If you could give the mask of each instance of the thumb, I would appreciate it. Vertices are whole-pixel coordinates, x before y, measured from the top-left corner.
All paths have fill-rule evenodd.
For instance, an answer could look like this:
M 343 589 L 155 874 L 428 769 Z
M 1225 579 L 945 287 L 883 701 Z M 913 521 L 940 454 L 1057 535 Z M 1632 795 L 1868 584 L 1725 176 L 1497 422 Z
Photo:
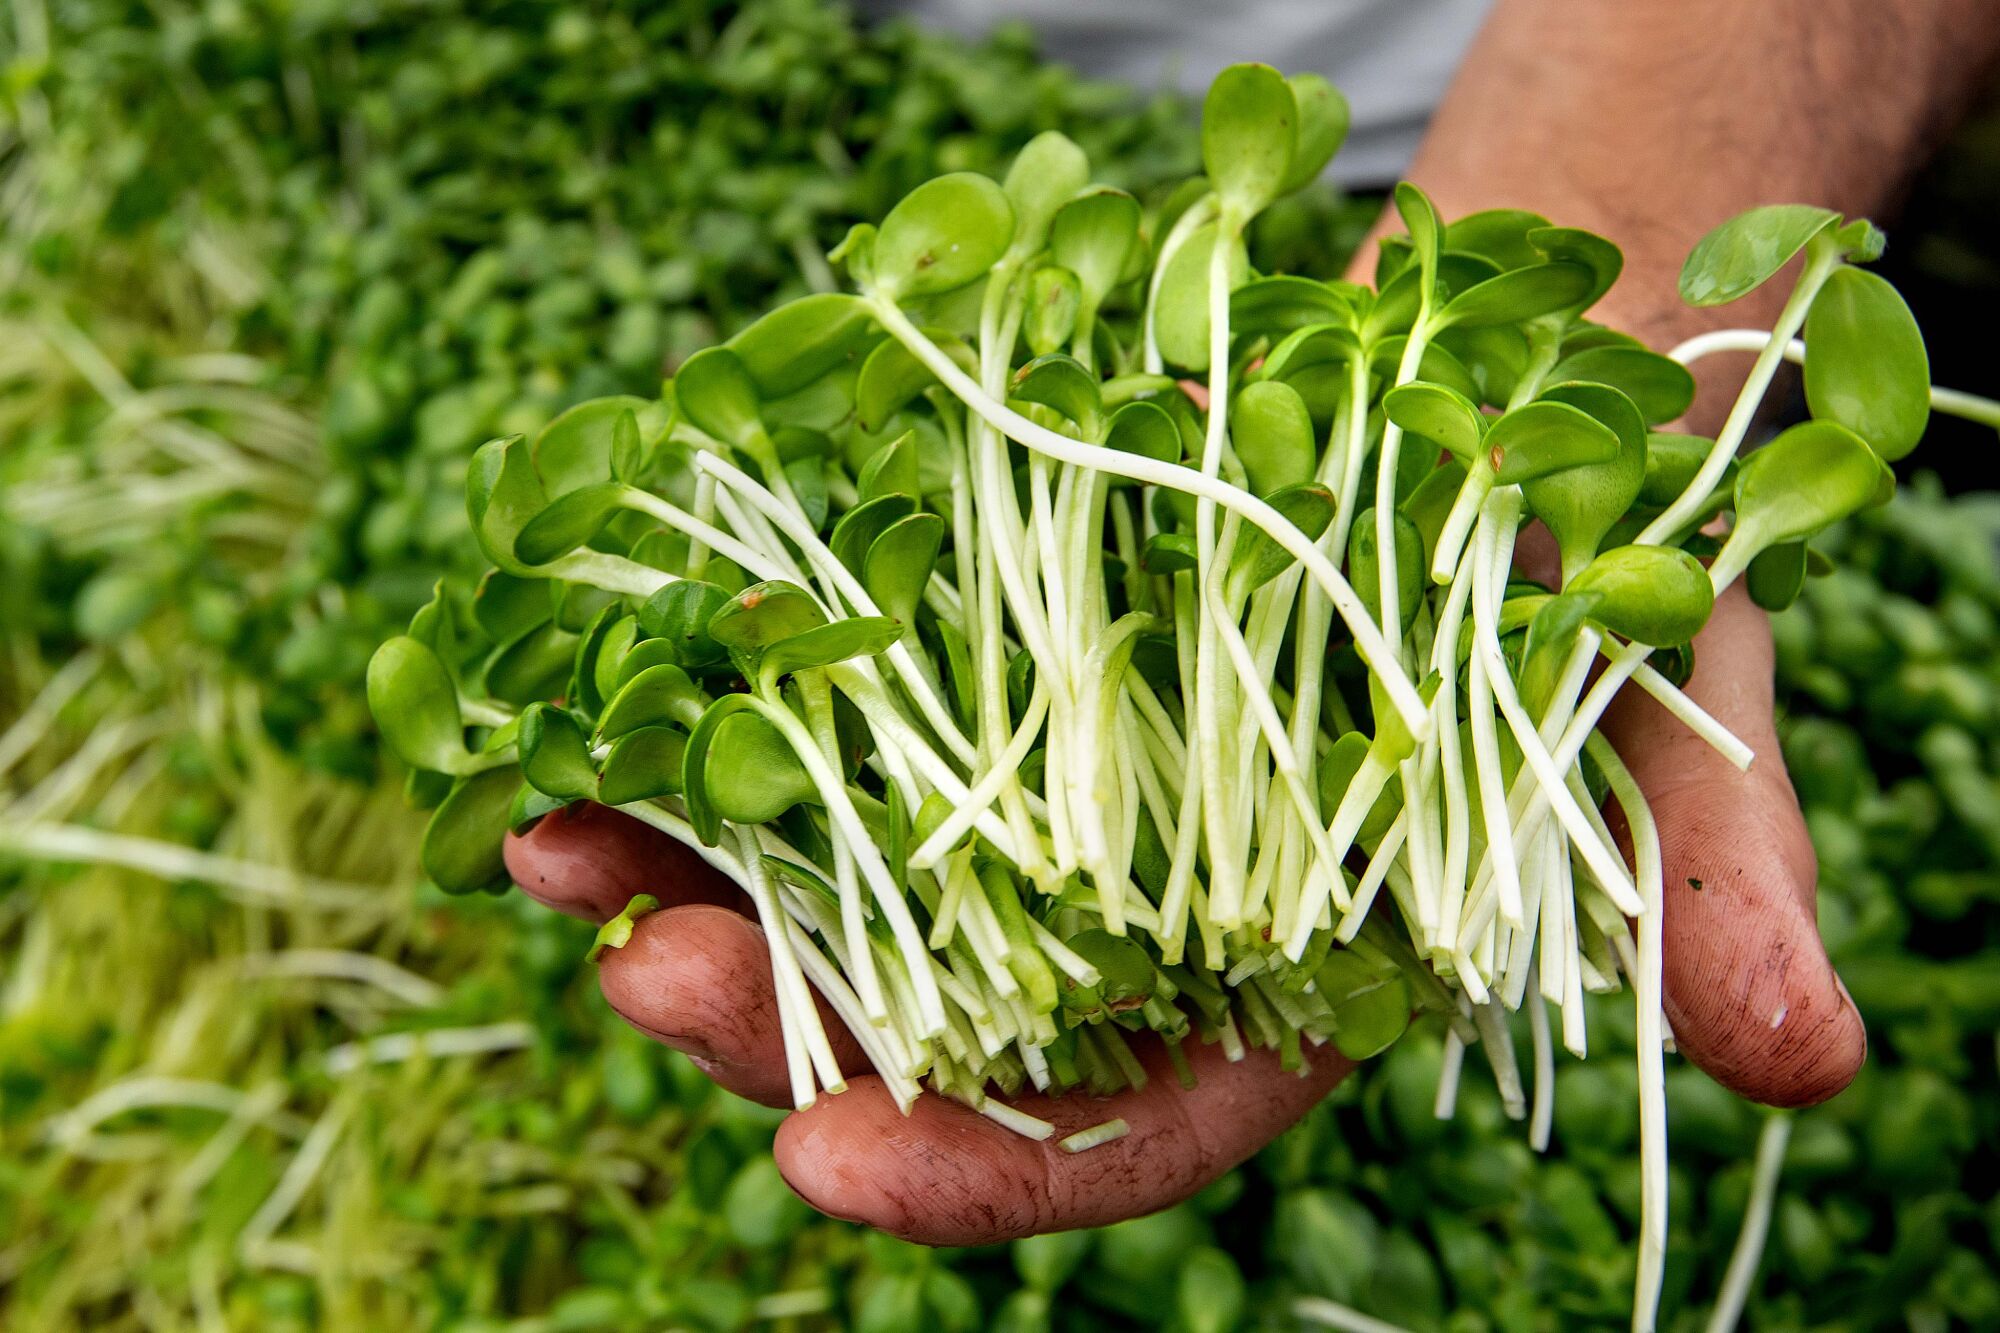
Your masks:
M 1773 720 L 1773 649 L 1768 621 L 1737 585 L 1719 599 L 1710 622 L 1695 642 L 1697 668 L 1686 692 L 1756 752 L 1749 771 L 1739 771 L 1640 690 L 1626 688 L 1606 717 L 1605 731 L 1635 776 L 1659 825 L 1665 866 L 1665 1004 L 1679 1049 L 1721 1083 L 1749 1099 L 1784 1106 L 1810 1105 L 1832 1096 L 1852 1081 L 1866 1054 L 1863 1022 L 1827 956 L 1816 923 L 1817 862 L 1779 747 Z

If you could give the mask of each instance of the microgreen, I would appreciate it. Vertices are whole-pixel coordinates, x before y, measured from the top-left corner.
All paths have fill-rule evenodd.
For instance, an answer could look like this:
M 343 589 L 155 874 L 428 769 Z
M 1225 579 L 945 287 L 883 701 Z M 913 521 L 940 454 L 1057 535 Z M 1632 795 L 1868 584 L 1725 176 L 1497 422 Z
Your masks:
M 620 400 L 574 409 L 534 447 L 501 440 L 477 456 L 467 493 L 479 543 L 500 570 L 478 617 L 507 638 L 466 682 L 412 638 L 384 651 L 379 709 L 407 762 L 517 792 L 513 762 L 544 801 L 611 800 L 739 867 L 769 934 L 775 976 L 812 973 L 905 1105 L 919 1078 L 1032 1133 L 1048 1128 L 989 1102 L 989 1089 L 1114 1089 L 1141 1077 L 1123 1034 L 1260 1044 L 1296 1067 L 1311 1040 L 1364 1059 L 1394 1043 L 1422 1007 L 1488 1045 L 1507 1096 L 1520 1093 L 1505 1013 L 1554 1003 L 1567 1049 L 1588 1047 L 1583 990 L 1633 984 L 1642 1032 L 1659 1031 L 1661 867 L 1648 813 L 1595 727 L 1631 677 L 1739 764 L 1748 752 L 1657 669 L 1702 630 L 1719 590 L 1747 570 L 1762 601 L 1796 596 L 1812 538 L 1894 487 L 1885 465 L 1920 434 L 1929 393 L 1920 342 L 1893 291 L 1851 266 L 1879 252 L 1879 233 L 1816 208 L 1755 209 L 1702 240 L 1682 277 L 1690 301 L 1735 300 L 1807 252 L 1798 285 L 1729 422 L 1714 440 L 1648 432 L 1688 409 L 1694 381 L 1681 363 L 1583 317 L 1620 275 L 1612 242 L 1517 210 L 1447 222 L 1413 185 L 1393 194 L 1407 234 L 1385 242 L 1375 288 L 1249 271 L 1243 235 L 1257 215 L 1313 175 L 1345 134 L 1346 106 L 1324 82 L 1246 64 L 1211 87 L 1201 135 L 1206 174 L 1151 220 L 1137 197 L 1091 182 L 1089 158 L 1063 135 L 1038 135 L 1004 179 L 959 171 L 921 185 L 834 252 L 859 294 L 809 296 L 681 365 L 663 410 Z M 1815 417 L 1733 464 L 1774 367 L 1802 326 Z M 783 1000 L 793 1094 L 801 1104 L 839 1079 L 803 981 Z M 504 701 L 541 679 L 568 681 L 563 707 L 537 701 L 473 755 L 457 708 L 485 689 Z M 1654 1116 L 1642 1134 L 1642 1274 L 1658 1268 L 1665 1139 Z M 1508 578 L 1518 529 L 1532 517 L 1555 535 L 1562 577 L 1555 590 Z M 1608 778 L 1637 841 L 1629 864 L 1588 805 Z M 1731 526 L 1709 570 L 1699 526 L 1722 514 Z M 1659 1081 L 1657 1038 L 1639 1064 L 1647 1097 Z M 1205 374 L 1200 407 L 1166 372 Z

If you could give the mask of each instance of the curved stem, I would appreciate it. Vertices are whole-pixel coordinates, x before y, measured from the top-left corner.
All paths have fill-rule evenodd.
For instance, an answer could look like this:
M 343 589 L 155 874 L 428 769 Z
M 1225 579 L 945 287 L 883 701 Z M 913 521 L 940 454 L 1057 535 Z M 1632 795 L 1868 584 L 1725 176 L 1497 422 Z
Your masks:
M 1354 638 L 1357 651 L 1377 674 L 1412 734 L 1422 740 L 1429 732 L 1428 711 L 1397 657 L 1353 589 L 1316 543 L 1265 502 L 1234 486 L 1202 476 L 1194 470 L 1118 450 L 1078 442 L 1025 419 L 985 392 L 892 303 L 871 297 L 871 307 L 884 327 L 981 418 L 1027 448 L 1081 466 L 1213 500 L 1219 507 L 1239 514 L 1299 561 L 1327 593 Z

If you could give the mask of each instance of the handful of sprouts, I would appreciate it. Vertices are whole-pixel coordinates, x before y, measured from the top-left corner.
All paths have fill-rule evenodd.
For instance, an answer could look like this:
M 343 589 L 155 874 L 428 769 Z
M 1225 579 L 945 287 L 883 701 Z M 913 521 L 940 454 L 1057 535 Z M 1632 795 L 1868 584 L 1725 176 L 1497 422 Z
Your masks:
M 1667 357 L 1585 317 L 1620 273 L 1610 241 L 1510 209 L 1444 222 L 1414 186 L 1394 193 L 1408 233 L 1385 243 L 1374 287 L 1249 272 L 1242 232 L 1259 210 L 1318 175 L 1345 135 L 1346 104 L 1326 81 L 1246 64 L 1219 76 L 1204 108 L 1205 175 L 1155 211 L 1091 180 L 1084 153 L 1054 132 L 1030 142 L 1002 183 L 964 172 L 931 180 L 832 252 L 856 290 L 801 298 L 683 364 L 658 400 L 599 399 L 477 453 L 467 487 L 472 530 L 493 568 L 470 599 L 445 589 L 370 666 L 369 701 L 418 798 L 436 805 L 423 858 L 448 890 L 504 888 L 500 836 L 572 801 L 610 804 L 681 839 L 748 890 L 768 939 L 796 1103 L 845 1086 L 810 993 L 824 995 L 905 1107 L 928 1084 L 1031 1136 L 1051 1129 L 1004 1102 L 1017 1089 L 1112 1091 L 1144 1078 L 1131 1038 L 1275 1048 L 1295 1068 L 1326 1043 L 1359 1060 L 1394 1042 L 1417 1009 L 1444 1014 L 1454 1046 L 1483 1045 L 1511 1111 L 1527 1111 L 1505 1015 L 1554 1003 L 1564 1046 L 1586 1053 L 1585 991 L 1635 990 L 1646 1187 L 1636 1323 L 1651 1325 L 1665 1237 L 1660 841 L 1634 780 L 1595 727 L 1619 688 L 1643 688 L 1740 766 L 1754 756 L 1679 690 L 1715 595 L 1741 577 L 1765 606 L 1784 605 L 1814 568 L 1813 535 L 1893 493 L 1889 462 L 1915 446 L 1931 405 L 1923 340 L 1896 292 L 1861 267 L 1883 244 L 1872 225 L 1806 206 L 1758 208 L 1717 228 L 1689 256 L 1681 290 L 1704 306 L 1740 298 L 1803 252 L 1802 272 L 1775 330 L 1721 339 L 1762 350 L 1718 438 L 1659 432 L 1690 406 L 1693 345 Z M 1736 460 L 1777 364 L 1804 328 L 1810 420 Z M 1555 537 L 1561 578 L 1546 588 L 1512 572 L 1516 534 L 1533 518 Z M 1598 812 L 1608 799 L 1631 829 L 1629 862 Z M 1551 1087 L 1540 1041 L 1538 1121 Z M 642 897 L 603 936 L 619 944 Z

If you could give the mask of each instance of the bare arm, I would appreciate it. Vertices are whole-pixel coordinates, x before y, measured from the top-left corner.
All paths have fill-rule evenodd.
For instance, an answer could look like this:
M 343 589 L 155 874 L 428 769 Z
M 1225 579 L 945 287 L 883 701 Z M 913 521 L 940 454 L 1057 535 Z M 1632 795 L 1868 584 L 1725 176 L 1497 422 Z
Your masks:
M 1494 206 L 1524 207 L 1615 238 L 1626 252 L 1625 276 L 1597 312 L 1606 320 L 1662 347 L 1717 323 L 1769 322 L 1783 296 L 1778 284 L 1726 312 L 1695 310 L 1681 304 L 1674 285 L 1681 261 L 1701 234 L 1736 212 L 1761 203 L 1808 202 L 1867 217 L 1889 210 L 2000 58 L 2000 8 L 1979 0 L 1500 0 L 1441 106 L 1410 172 L 1447 217 Z
M 1443 103 L 1410 172 L 1448 218 L 1491 207 L 1521 207 L 1616 238 L 1627 256 L 1623 278 L 1592 314 L 1663 349 L 1707 328 L 1771 324 L 1789 284 L 1777 281 L 1730 308 L 1696 310 L 1681 303 L 1675 282 L 1685 253 L 1712 226 L 1752 205 L 1797 201 L 1880 218 L 1991 72 L 2000 49 L 2000 9 L 1979 0 L 1500 0 Z M 1644 788 L 1662 829 L 1667 867 L 1667 1007 L 1681 1050 L 1741 1094 L 1782 1105 L 1818 1102 L 1847 1086 L 1866 1054 L 1864 1027 L 1816 935 L 1816 859 L 1780 755 L 1774 720 L 1770 626 L 1736 586 L 1696 642 L 1697 671 L 1689 692 L 1759 754 L 1749 773 L 1739 773 L 1650 700 L 1628 690 L 1608 717 L 1607 730 Z M 1722 355 L 1704 361 L 1691 429 L 1712 429 L 1726 413 L 1749 357 Z

